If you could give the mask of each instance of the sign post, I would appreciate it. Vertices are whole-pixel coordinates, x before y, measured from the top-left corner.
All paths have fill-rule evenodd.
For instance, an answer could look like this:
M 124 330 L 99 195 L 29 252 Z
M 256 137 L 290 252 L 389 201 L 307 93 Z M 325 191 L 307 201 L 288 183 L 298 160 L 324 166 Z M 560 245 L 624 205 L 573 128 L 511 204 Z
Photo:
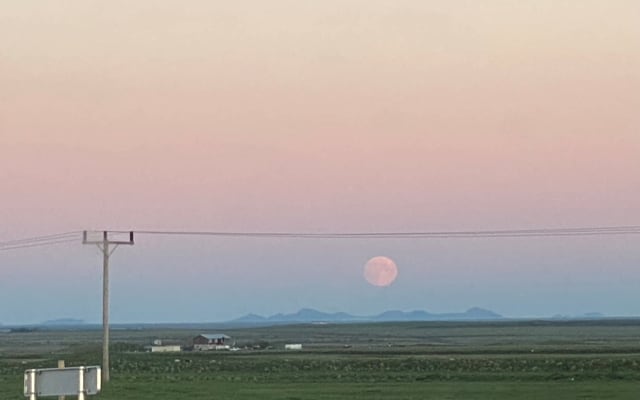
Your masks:
M 63 360 L 58 360 L 58 369 L 61 369 L 65 368 L 65 361 Z M 58 396 L 58 400 L 65 400 L 65 396 Z
M 36 369 L 32 369 L 25 371 L 24 378 L 24 395 L 31 400 L 35 400 L 39 397 L 77 396 L 78 400 L 86 400 L 85 396 L 98 394 L 101 389 L 101 368 L 97 366 L 66 368 Z

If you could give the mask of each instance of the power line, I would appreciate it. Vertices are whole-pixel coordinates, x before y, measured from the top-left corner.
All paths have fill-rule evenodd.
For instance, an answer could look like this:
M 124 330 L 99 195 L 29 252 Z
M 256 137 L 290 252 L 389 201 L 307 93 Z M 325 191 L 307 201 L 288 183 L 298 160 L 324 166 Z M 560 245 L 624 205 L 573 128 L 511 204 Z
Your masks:
M 80 234 L 80 231 L 71 231 L 69 232 L 65 232 L 59 233 L 40 236 L 18 239 L 7 241 L 0 242 L 0 247 L 19 245 L 32 243 L 47 242 L 52 240 L 56 240 L 64 238 L 69 238 Z
M 360 240 L 375 239 L 454 239 L 552 237 L 608 236 L 619 235 L 640 235 L 640 225 L 628 225 L 626 226 L 602 226 L 559 228 L 518 229 L 496 230 L 420 231 L 358 232 L 294 232 L 290 231 L 270 232 L 216 231 L 160 230 L 133 230 L 137 235 L 176 236 L 204 236 L 224 238 L 261 238 L 306 239 L 356 239 Z M 80 239 L 81 231 L 69 231 L 54 234 L 30 237 L 0 242 L 0 251 L 4 251 L 69 243 Z M 133 231 L 108 231 L 117 234 L 128 234 Z
M 57 240 L 53 240 L 45 242 L 41 242 L 24 244 L 10 246 L 4 247 L 0 247 L 0 252 L 5 251 L 20 249 L 38 247 L 47 246 L 65 243 L 78 242 L 78 238 L 76 238 Z
M 459 238 L 503 238 L 536 237 L 577 236 L 600 236 L 619 235 L 640 234 L 640 226 L 633 225 L 631 226 L 613 226 L 566 228 L 553 228 L 506 230 L 444 231 L 385 232 L 331 232 L 327 233 L 307 232 L 261 232 L 205 231 L 157 230 L 145 230 L 133 231 L 139 235 L 170 235 L 193 236 L 207 236 L 233 238 L 281 238 L 304 239 L 418 239 Z M 118 233 L 127 233 L 125 230 Z

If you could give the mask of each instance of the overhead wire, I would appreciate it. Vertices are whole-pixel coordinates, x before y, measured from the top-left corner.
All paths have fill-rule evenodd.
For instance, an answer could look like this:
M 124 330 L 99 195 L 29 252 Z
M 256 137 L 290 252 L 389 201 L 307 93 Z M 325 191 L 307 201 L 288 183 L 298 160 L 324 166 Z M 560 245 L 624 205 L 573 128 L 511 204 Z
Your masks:
M 55 245 L 65 243 L 77 242 L 79 240 L 76 238 L 70 238 L 72 239 L 53 240 L 45 242 L 40 242 L 24 244 L 15 245 L 3 247 L 0 247 L 0 252 L 5 251 L 20 249 L 46 246 Z
M 67 232 L 64 232 L 53 234 L 32 237 L 17 239 L 6 241 L 0 242 L 0 247 L 16 245 L 21 244 L 43 242 L 64 238 L 67 238 L 78 235 L 82 232 L 79 231 L 71 231 Z
M 505 230 L 444 231 L 387 232 L 331 232 L 327 233 L 309 232 L 262 232 L 206 231 L 156 230 L 138 230 L 133 232 L 139 235 L 170 235 L 193 236 L 208 236 L 234 238 L 284 238 L 307 239 L 422 239 L 453 238 L 498 238 L 576 236 L 594 236 L 640 234 L 640 226 L 632 225 L 628 226 L 612 226 L 569 228 L 553 228 L 531 229 Z M 122 234 L 126 231 L 117 231 Z
M 640 234 L 640 225 L 628 225 L 624 226 L 602 226 L 558 228 L 520 229 L 496 230 L 420 231 L 358 232 L 263 232 L 219 231 L 159 230 L 134 230 L 133 232 L 138 235 L 206 236 L 224 238 L 272 238 L 295 239 L 356 239 L 360 240 L 377 239 L 458 239 L 489 238 L 557 237 L 600 236 L 625 235 L 635 235 Z M 0 242 L 0 251 L 4 251 L 53 245 L 73 242 L 79 240 L 81 231 L 69 231 L 54 234 L 31 237 Z M 132 231 L 111 230 L 107 232 L 115 234 L 128 233 Z

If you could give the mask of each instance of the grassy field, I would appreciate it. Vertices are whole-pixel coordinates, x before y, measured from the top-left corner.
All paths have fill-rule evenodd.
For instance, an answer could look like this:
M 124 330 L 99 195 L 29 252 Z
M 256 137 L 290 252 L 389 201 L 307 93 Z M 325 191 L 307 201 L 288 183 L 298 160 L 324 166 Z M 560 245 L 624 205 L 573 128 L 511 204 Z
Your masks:
M 586 321 L 579 322 L 427 323 L 298 325 L 224 330 L 243 347 L 264 346 L 261 350 L 248 349 L 235 352 L 186 352 L 175 354 L 153 354 L 141 352 L 141 347 L 156 337 L 186 344 L 202 330 L 180 329 L 152 329 L 114 330 L 112 334 L 112 380 L 97 399 L 384 399 L 637 399 L 640 395 L 640 321 Z M 68 365 L 99 365 L 101 331 L 39 331 L 27 333 L 0 333 L 0 399 L 22 399 L 22 376 L 25 369 L 55 367 L 57 359 L 65 359 Z M 300 352 L 284 352 L 284 343 L 302 343 L 305 349 Z

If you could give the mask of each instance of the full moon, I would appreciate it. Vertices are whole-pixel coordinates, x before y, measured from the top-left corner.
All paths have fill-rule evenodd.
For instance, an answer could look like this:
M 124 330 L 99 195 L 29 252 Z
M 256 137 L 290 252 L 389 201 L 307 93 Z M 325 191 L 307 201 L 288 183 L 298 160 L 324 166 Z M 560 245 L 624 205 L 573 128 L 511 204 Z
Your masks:
M 366 263 L 364 270 L 364 276 L 368 283 L 375 286 L 382 287 L 388 286 L 394 282 L 398 274 L 397 266 L 393 260 L 387 257 L 379 256 L 371 259 Z

